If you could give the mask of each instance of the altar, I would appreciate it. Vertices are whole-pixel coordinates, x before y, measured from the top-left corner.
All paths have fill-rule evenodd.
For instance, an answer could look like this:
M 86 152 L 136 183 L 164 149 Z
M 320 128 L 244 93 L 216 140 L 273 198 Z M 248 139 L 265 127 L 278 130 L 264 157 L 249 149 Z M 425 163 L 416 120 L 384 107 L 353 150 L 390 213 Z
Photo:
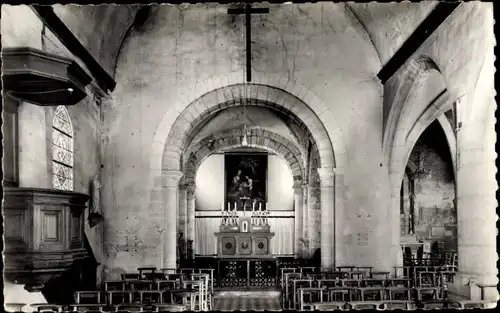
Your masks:
M 217 240 L 217 251 L 218 281 L 221 288 L 227 287 L 254 288 L 265 287 L 272 288 L 276 287 L 278 272 L 277 259 L 271 254 L 270 243 L 275 234 L 270 231 L 270 226 L 267 218 L 269 211 L 256 210 L 249 211 L 247 215 L 239 216 L 235 208 L 234 210 L 223 211 L 219 231 L 215 233 Z

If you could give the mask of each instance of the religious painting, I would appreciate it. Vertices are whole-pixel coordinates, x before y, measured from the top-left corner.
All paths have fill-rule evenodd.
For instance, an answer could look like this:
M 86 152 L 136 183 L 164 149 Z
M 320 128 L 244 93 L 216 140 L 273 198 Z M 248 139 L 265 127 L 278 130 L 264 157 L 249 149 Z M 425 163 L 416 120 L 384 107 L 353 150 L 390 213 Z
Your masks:
M 268 158 L 267 154 L 225 154 L 225 161 L 226 189 L 226 202 L 225 209 L 229 204 L 232 211 L 236 205 L 238 211 L 246 210 L 250 211 L 253 209 L 257 210 L 261 207 L 264 211 L 267 198 L 266 192 L 267 172 L 267 164 Z

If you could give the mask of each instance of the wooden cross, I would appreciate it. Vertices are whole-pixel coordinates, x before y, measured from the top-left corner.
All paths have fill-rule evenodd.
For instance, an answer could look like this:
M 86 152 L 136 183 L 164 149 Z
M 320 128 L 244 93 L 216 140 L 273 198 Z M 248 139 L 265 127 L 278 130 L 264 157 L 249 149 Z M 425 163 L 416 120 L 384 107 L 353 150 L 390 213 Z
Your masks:
M 262 14 L 269 13 L 269 8 L 252 8 L 250 4 L 246 4 L 244 8 L 232 8 L 228 9 L 227 14 L 245 14 L 246 22 L 246 81 L 249 82 L 251 81 L 251 14 Z

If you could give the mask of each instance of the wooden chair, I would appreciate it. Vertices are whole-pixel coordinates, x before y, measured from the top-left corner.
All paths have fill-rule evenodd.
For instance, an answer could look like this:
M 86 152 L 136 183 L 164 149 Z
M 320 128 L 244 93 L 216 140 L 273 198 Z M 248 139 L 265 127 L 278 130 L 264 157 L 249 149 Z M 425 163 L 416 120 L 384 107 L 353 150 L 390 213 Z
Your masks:
M 370 274 L 370 278 L 374 278 L 381 277 L 381 278 L 386 280 L 389 279 L 390 272 L 386 271 L 372 271 L 368 274 Z
M 128 303 L 132 303 L 133 301 L 133 292 L 131 291 L 115 290 L 111 290 L 113 291 L 108 291 L 106 292 L 108 301 L 106 302 L 110 305 L 114 305 Z M 117 301 L 120 300 L 122 301 Z
M 380 279 L 362 279 L 361 282 L 361 287 L 386 287 L 387 283 L 386 280 Z
M 179 273 L 179 269 L 177 268 L 162 268 L 159 270 L 163 273 L 168 274 L 174 274 Z
M 373 267 L 365 266 L 358 266 L 354 269 L 357 271 L 361 271 L 369 273 L 372 271 Z
M 143 304 L 160 303 L 164 302 L 163 301 L 163 291 L 157 290 L 138 290 L 134 292 L 137 293 L 139 297 L 139 302 Z
M 417 306 L 417 308 L 426 310 L 437 309 L 459 309 L 460 305 L 455 301 L 443 300 L 429 300 L 425 301 L 418 301 Z
M 312 310 L 325 311 L 344 310 L 346 309 L 346 302 L 340 301 L 331 301 L 327 302 L 317 302 L 311 303 L 311 306 Z
M 298 269 L 296 268 L 281 268 L 279 269 L 280 279 L 280 288 L 283 288 L 284 284 L 285 273 L 294 273 L 298 271 Z
M 188 308 L 184 305 L 170 304 L 160 303 L 162 304 L 155 304 L 154 306 L 156 310 L 154 311 L 157 312 L 180 312 L 188 310 L 186 309 Z
M 384 306 L 382 301 L 352 301 L 347 303 L 346 305 L 348 309 L 357 310 L 364 310 L 368 309 L 375 310 L 383 310 Z
M 188 280 L 182 282 L 182 287 L 185 293 L 181 295 L 183 299 L 183 304 L 187 304 L 189 301 L 189 310 L 193 311 L 197 308 L 202 311 L 204 306 L 203 303 L 204 288 L 205 284 L 203 280 L 196 280 L 186 281 Z
M 74 293 L 74 299 L 76 304 L 100 304 L 105 303 L 101 300 L 104 300 L 102 296 L 102 292 L 100 291 L 77 291 L 75 292 Z
M 164 280 L 165 278 L 165 274 L 161 272 L 157 272 L 153 273 L 144 273 L 143 275 L 145 280 L 155 281 L 160 280 Z
M 410 300 L 412 299 L 411 295 L 413 289 L 405 287 L 386 287 L 385 289 L 387 293 L 387 296 L 388 300 Z
M 345 287 L 361 287 L 361 281 L 359 280 L 347 279 L 343 279 L 338 282 L 340 282 L 340 286 Z
M 491 309 L 497 307 L 497 302 L 495 301 L 481 300 L 480 301 L 476 300 L 459 300 L 457 302 L 460 309 Z
M 196 272 L 202 274 L 208 274 L 209 276 L 209 291 L 208 291 L 212 296 L 214 292 L 214 269 L 210 268 L 201 268 L 196 270 Z M 213 303 L 210 303 L 208 304 L 211 305 L 213 308 Z M 213 302 L 213 300 L 211 301 Z
M 313 284 L 314 280 L 310 279 L 293 279 L 291 280 L 292 286 L 293 304 L 292 309 L 297 309 L 298 307 L 299 296 L 298 291 L 299 288 L 313 288 Z
M 391 278 L 387 280 L 387 285 L 390 287 L 401 287 L 410 288 L 411 286 L 411 281 L 410 279 L 402 278 Z
M 34 311 L 41 312 L 61 312 L 63 307 L 62 305 L 51 304 L 43 303 L 33 303 L 35 304 L 30 304 L 30 307 L 34 309 Z
M 362 271 L 356 271 L 354 270 L 347 273 L 349 279 L 355 279 L 359 280 L 364 279 L 367 273 L 368 272 Z
M 141 267 L 137 269 L 139 273 L 139 278 L 141 279 L 145 279 L 144 274 L 145 273 L 155 273 L 157 269 L 156 267 Z
M 312 309 L 312 303 L 321 302 L 323 302 L 323 292 L 327 289 L 325 288 L 310 287 L 308 288 L 298 288 L 298 296 L 299 310 L 302 311 L 306 308 L 311 309 Z
M 328 294 L 327 299 L 328 302 L 337 301 L 353 301 L 355 292 L 355 288 L 349 287 L 326 287 L 326 290 Z
M 356 269 L 356 266 L 340 266 L 335 268 L 337 269 L 335 270 L 340 271 L 352 271 Z
M 286 309 L 290 309 L 291 303 L 293 303 L 293 297 L 291 280 L 294 279 L 299 279 L 302 277 L 300 273 L 292 272 L 294 273 L 284 273 L 284 293 L 282 290 L 282 304 L 285 310 Z
M 372 295 L 376 298 L 379 298 L 377 299 L 371 299 L 368 301 L 380 301 L 384 300 L 385 290 L 385 288 L 381 287 L 361 287 L 359 288 L 355 288 L 358 292 L 360 301 L 364 301 L 367 299 L 365 299 L 368 295 Z
M 135 291 L 140 290 L 153 290 L 154 281 L 150 280 L 138 280 L 134 281 L 128 281 L 127 288 L 128 286 L 127 290 Z
M 199 273 L 201 274 L 191 274 L 191 280 L 202 280 L 204 284 L 203 288 L 202 301 L 202 306 L 201 310 L 212 310 L 213 307 L 212 302 L 212 293 L 210 292 L 209 279 L 209 274 L 203 273 Z
M 398 300 L 391 300 L 387 301 L 383 301 L 382 306 L 383 306 L 385 310 L 403 310 L 407 311 L 412 310 L 416 310 L 416 305 L 414 301 Z
M 71 311 L 76 312 L 89 312 L 96 311 L 100 312 L 105 311 L 107 306 L 104 304 L 71 304 L 67 306 Z
M 417 297 L 417 301 L 423 301 L 425 297 L 426 298 L 425 300 L 429 299 L 438 300 L 443 300 L 441 297 L 440 291 L 441 287 L 414 287 L 413 289 L 415 290 Z
M 315 267 L 300 267 L 298 268 L 300 273 L 301 273 L 304 277 L 306 273 L 313 273 L 317 272 L 317 268 Z
M 109 280 L 111 281 L 104 281 L 104 289 L 106 292 L 109 291 L 125 291 L 126 289 L 127 282 L 125 281 Z
M 138 273 L 125 273 L 121 274 L 121 279 L 124 280 L 139 280 L 140 278 L 140 274 Z
M 126 303 L 124 304 L 119 304 L 115 306 L 115 312 L 125 312 L 123 311 L 130 312 L 144 312 L 143 306 L 142 304 L 134 303 Z
M 185 276 L 181 273 L 173 273 L 169 274 L 164 274 L 165 276 L 164 278 L 167 280 L 177 280 L 181 282 L 184 280 Z
M 417 287 L 434 287 L 438 286 L 437 276 L 437 272 L 431 271 L 419 271 L 418 274 Z

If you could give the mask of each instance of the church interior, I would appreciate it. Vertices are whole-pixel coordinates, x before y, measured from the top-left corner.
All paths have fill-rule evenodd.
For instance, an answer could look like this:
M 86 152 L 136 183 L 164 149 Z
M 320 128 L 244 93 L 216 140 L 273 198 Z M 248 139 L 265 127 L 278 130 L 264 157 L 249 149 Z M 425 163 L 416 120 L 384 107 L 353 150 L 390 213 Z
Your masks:
M 12 312 L 111 311 L 115 312 L 241 310 L 319 310 L 447 308 L 491 308 L 497 303 L 496 200 L 494 21 L 492 3 L 423 1 L 396 3 L 319 2 L 315 3 L 229 3 L 130 5 L 1 5 L 3 177 L 4 267 L 4 308 Z

